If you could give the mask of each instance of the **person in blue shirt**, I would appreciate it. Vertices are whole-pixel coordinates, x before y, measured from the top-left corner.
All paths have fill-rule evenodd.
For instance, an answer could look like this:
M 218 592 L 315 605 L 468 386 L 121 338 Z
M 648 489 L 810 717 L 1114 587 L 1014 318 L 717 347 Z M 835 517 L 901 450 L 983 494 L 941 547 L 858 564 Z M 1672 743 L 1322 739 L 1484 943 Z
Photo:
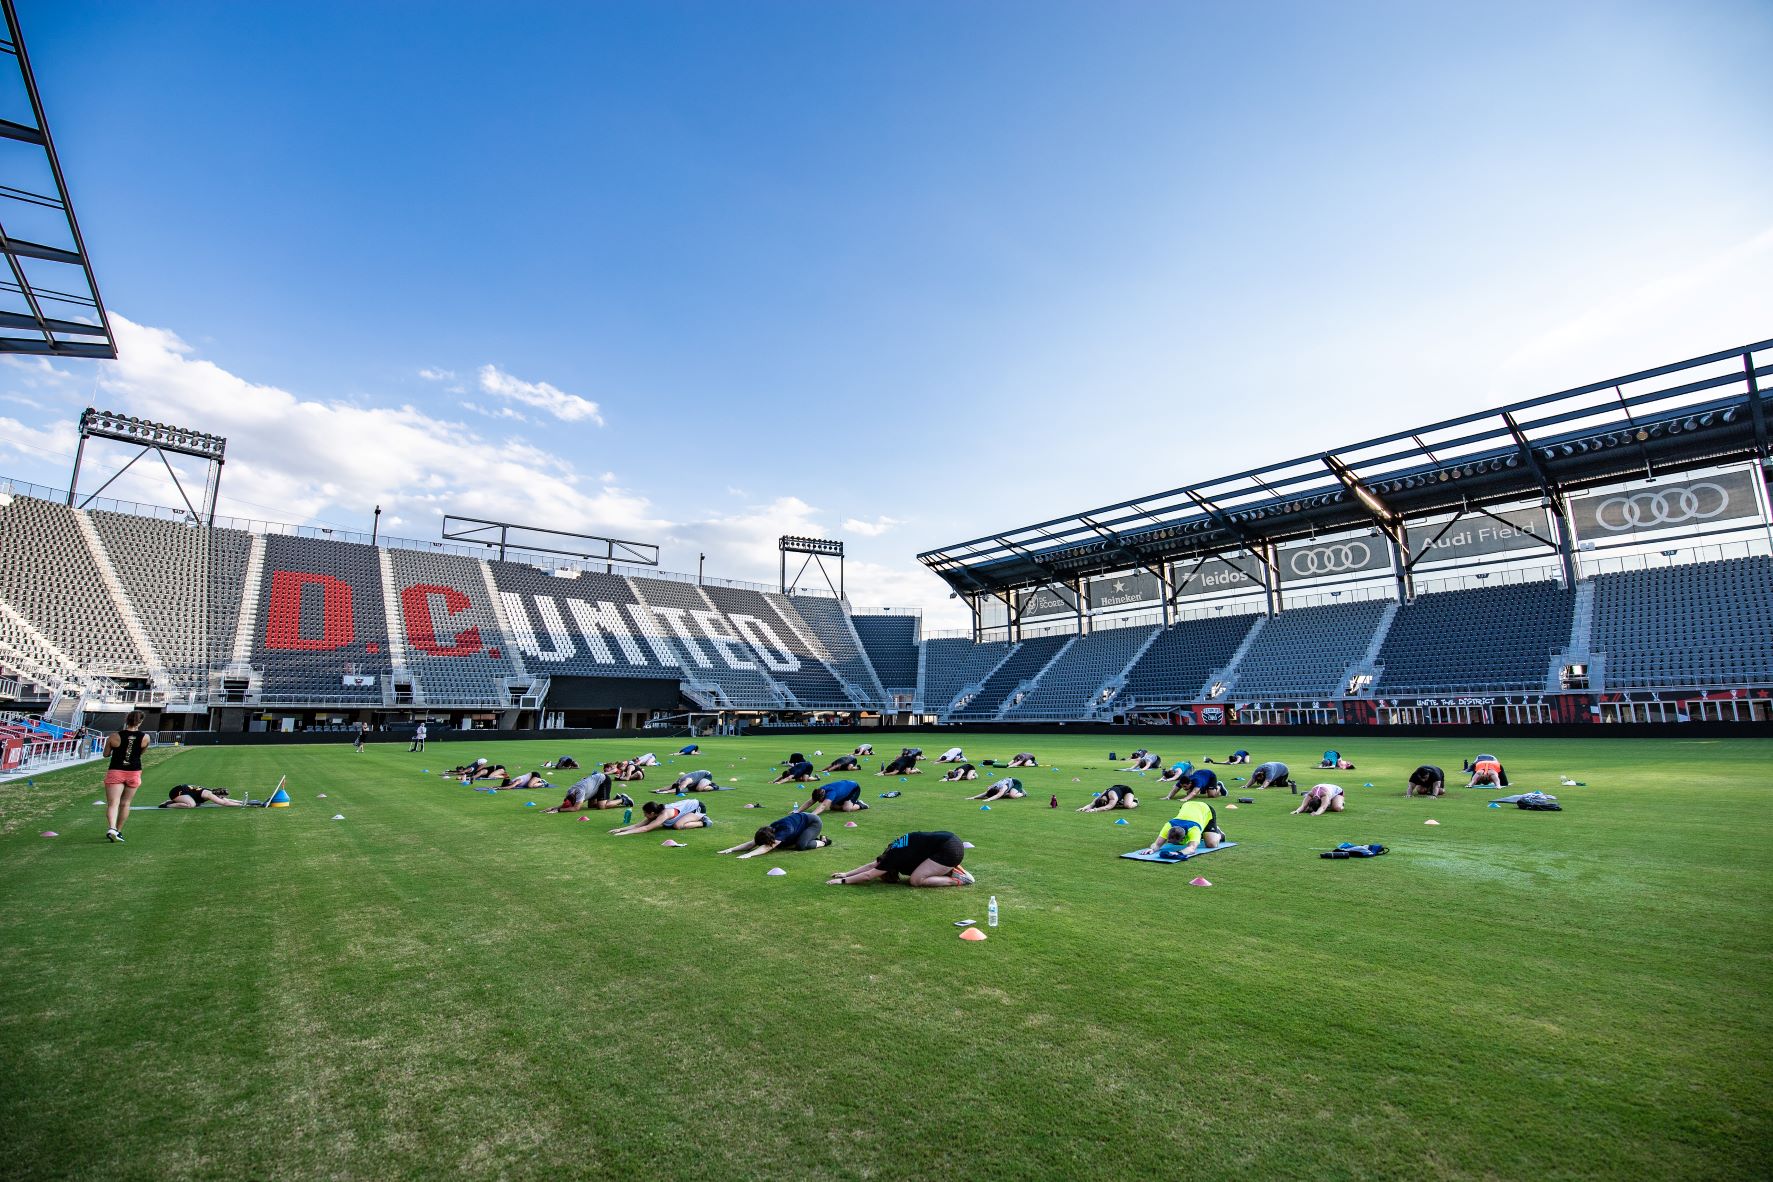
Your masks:
M 1174 782 L 1184 779 L 1195 769 L 1192 761 L 1182 760 L 1164 771 L 1160 777 L 1161 782 Z
M 722 854 L 738 854 L 741 859 L 753 857 L 776 850 L 791 851 L 806 851 L 830 845 L 831 839 L 822 835 L 822 820 L 813 812 L 795 812 L 758 829 L 751 840 L 718 852 Z
M 787 782 L 807 782 L 816 780 L 820 777 L 810 762 L 802 758 L 789 764 L 771 784 L 781 784 Z
M 1219 781 L 1215 772 L 1206 768 L 1201 768 L 1181 777 L 1166 799 L 1187 801 L 1200 797 L 1206 798 L 1226 796 L 1226 789 Z
M 1225 765 L 1238 764 L 1246 764 L 1250 762 L 1250 753 L 1243 749 L 1238 749 L 1223 761 L 1217 761 Z M 1203 763 L 1208 764 L 1216 763 L 1210 756 L 1203 759 Z
M 869 808 L 861 799 L 861 787 L 857 781 L 845 779 L 831 782 L 814 788 L 808 802 L 803 811 L 815 815 L 828 809 L 838 812 L 860 811 Z

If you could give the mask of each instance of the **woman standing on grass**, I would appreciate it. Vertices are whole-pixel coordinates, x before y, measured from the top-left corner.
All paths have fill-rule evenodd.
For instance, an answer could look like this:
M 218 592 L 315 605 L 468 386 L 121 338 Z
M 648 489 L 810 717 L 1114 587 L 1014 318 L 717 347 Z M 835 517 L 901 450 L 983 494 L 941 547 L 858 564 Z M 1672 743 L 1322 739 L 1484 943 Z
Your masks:
M 124 727 L 107 738 L 104 749 L 109 756 L 108 768 L 103 783 L 106 801 L 107 830 L 106 839 L 112 842 L 124 842 L 121 830 L 128 817 L 132 800 L 141 783 L 142 755 L 152 743 L 152 736 L 140 730 L 146 717 L 142 711 L 132 711 L 126 717 Z

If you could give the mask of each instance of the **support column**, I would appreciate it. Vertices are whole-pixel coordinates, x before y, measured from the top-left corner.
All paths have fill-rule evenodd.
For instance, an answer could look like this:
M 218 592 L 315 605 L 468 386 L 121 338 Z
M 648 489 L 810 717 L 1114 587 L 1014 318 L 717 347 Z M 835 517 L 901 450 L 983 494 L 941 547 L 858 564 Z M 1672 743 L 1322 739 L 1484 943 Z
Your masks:
M 1386 534 L 1393 564 L 1398 602 L 1403 605 L 1412 601 L 1415 595 L 1411 560 L 1407 544 L 1399 542 L 1398 538 L 1404 536 L 1401 529 L 1394 534 Z
M 1081 577 L 1075 577 L 1072 581 L 1072 588 L 1076 601 L 1077 635 L 1081 637 L 1087 634 L 1088 628 L 1088 616 L 1085 599 L 1086 580 Z
M 1561 493 L 1553 495 L 1556 503 L 1555 526 L 1557 531 L 1559 559 L 1563 570 L 1566 588 L 1573 590 L 1578 583 L 1579 571 L 1576 556 L 1574 531 L 1568 509 L 1567 499 Z
M 1283 607 L 1283 595 L 1278 566 L 1278 550 L 1272 542 L 1265 541 L 1260 544 L 1259 560 L 1264 574 L 1265 606 L 1269 615 L 1278 615 Z

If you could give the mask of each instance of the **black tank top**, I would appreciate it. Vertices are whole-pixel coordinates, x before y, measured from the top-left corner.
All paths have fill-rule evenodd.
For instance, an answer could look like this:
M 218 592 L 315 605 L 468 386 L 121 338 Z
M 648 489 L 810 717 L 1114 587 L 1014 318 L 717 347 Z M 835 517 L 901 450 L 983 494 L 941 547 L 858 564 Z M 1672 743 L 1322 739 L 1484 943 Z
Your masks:
M 142 770 L 141 761 L 147 736 L 141 731 L 120 730 L 117 734 L 119 744 L 110 756 L 109 770 L 137 772 Z

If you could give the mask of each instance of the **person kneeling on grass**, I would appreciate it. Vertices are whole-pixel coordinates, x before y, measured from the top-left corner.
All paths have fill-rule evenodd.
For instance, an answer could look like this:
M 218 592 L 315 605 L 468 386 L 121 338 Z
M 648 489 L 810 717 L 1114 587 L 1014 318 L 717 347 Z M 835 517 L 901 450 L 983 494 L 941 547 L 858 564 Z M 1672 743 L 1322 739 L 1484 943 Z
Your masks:
M 1300 806 L 1294 810 L 1292 816 L 1303 813 L 1313 816 L 1322 816 L 1326 811 L 1337 812 L 1344 811 L 1345 797 L 1342 787 L 1333 784 L 1321 783 L 1314 786 L 1302 795 Z
M 873 756 L 875 753 L 873 744 L 869 743 L 858 744 L 853 753 L 856 756 Z
M 819 776 L 810 762 L 802 759 L 788 765 L 776 779 L 770 783 L 779 784 L 789 782 L 805 783 L 817 780 Z
M 560 813 L 633 807 L 633 801 L 629 796 L 613 792 L 613 782 L 610 777 L 602 773 L 592 773 L 570 786 L 561 804 L 543 811 L 550 813 Z
M 1250 753 L 1243 749 L 1238 749 L 1223 761 L 1216 761 L 1224 765 L 1247 764 L 1250 760 Z M 1216 762 L 1210 756 L 1203 759 L 1203 764 L 1212 764 Z
M 1409 777 L 1405 796 L 1412 797 L 1418 796 L 1437 797 L 1442 796 L 1444 792 L 1444 770 L 1432 765 L 1421 765 Z
M 609 830 L 612 835 L 634 835 L 664 828 L 679 831 L 708 826 L 709 819 L 700 800 L 686 799 L 681 801 L 663 802 L 649 801 L 642 805 L 643 821 Z
M 546 762 L 541 766 L 545 769 L 564 770 L 577 770 L 580 766 L 576 760 L 569 755 L 564 755 L 555 761 Z
M 857 885 L 877 881 L 895 883 L 904 880 L 914 887 L 946 887 L 972 885 L 976 879 L 960 866 L 965 854 L 963 843 L 954 833 L 945 831 L 917 831 L 904 834 L 891 843 L 878 858 L 851 871 L 835 875 L 827 880 L 827 885 Z
M 1017 778 L 1009 777 L 994 782 L 984 791 L 968 799 L 990 802 L 994 800 L 1015 799 L 1025 798 L 1027 794 L 1021 781 Z
M 602 772 L 619 781 L 643 781 L 645 777 L 645 770 L 630 760 L 609 761 L 602 765 Z
M 1332 749 L 1325 752 L 1322 759 L 1317 767 L 1320 770 L 1353 770 L 1356 766 L 1350 761 L 1345 759 L 1339 751 Z
M 937 763 L 957 763 L 964 762 L 965 758 L 962 748 L 952 747 L 936 758 Z
M 840 755 L 831 761 L 823 771 L 824 773 L 845 772 L 853 772 L 859 770 L 859 758 L 855 755 Z
M 1248 781 L 1248 787 L 1255 789 L 1274 787 L 1291 787 L 1290 770 L 1286 764 L 1276 761 L 1271 761 L 1258 766 L 1252 772 Z
M 1142 751 L 1132 754 L 1130 766 L 1119 770 L 1142 771 L 1157 770 L 1161 764 L 1161 757 L 1154 752 Z
M 243 802 L 232 800 L 228 789 L 212 789 L 197 785 L 181 784 L 170 789 L 168 800 L 160 804 L 158 808 L 193 808 L 205 803 L 234 807 L 244 807 Z
M 1090 804 L 1075 811 L 1089 813 L 1111 811 L 1117 809 L 1136 809 L 1139 805 L 1132 788 L 1126 785 L 1113 785 L 1096 796 Z
M 814 788 L 807 803 L 802 811 L 815 815 L 828 809 L 834 812 L 849 812 L 865 810 L 869 807 L 861 799 L 861 787 L 857 781 L 844 779 Z
M 921 769 L 917 767 L 916 758 L 909 755 L 902 755 L 890 761 L 875 775 L 880 776 L 885 776 L 921 774 Z
M 1493 755 L 1481 754 L 1470 762 L 1470 780 L 1466 787 L 1508 787 L 1508 780 L 1501 764 Z
M 528 789 L 533 790 L 549 788 L 553 785 L 537 772 L 523 773 L 515 778 L 504 778 L 500 784 L 491 788 L 491 791 Z
M 484 769 L 490 766 L 489 761 L 483 757 L 472 763 L 453 768 L 439 774 L 443 778 L 462 779 L 475 777 Z
M 1195 770 L 1192 761 L 1183 760 L 1166 769 L 1160 776 L 1160 782 L 1174 782 L 1186 779 L 1188 775 Z
M 1013 769 L 1038 767 L 1036 757 L 1033 753 L 1023 752 L 1013 756 L 1007 766 Z
M 718 789 L 718 783 L 710 770 L 695 770 L 678 777 L 670 785 L 652 790 L 656 795 L 692 793 L 699 791 L 714 791 Z
M 1164 825 L 1156 839 L 1147 848 L 1147 852 L 1156 852 L 1166 844 L 1182 846 L 1182 855 L 1193 855 L 1202 843 L 1210 849 L 1219 846 L 1226 838 L 1217 825 L 1216 813 L 1212 806 L 1200 801 L 1188 801 L 1178 807 L 1175 816 Z
M 1199 797 L 1224 797 L 1227 793 L 1225 786 L 1219 782 L 1216 772 L 1206 768 L 1201 768 L 1182 776 L 1165 800 L 1180 800 L 1187 801 Z
M 741 860 L 776 850 L 787 852 L 807 851 L 830 845 L 831 839 L 822 835 L 822 822 L 818 816 L 810 812 L 796 812 L 758 829 L 751 840 L 719 851 L 720 854 L 738 854 Z
M 966 780 L 976 780 L 978 775 L 977 770 L 971 763 L 962 762 L 949 769 L 941 778 L 941 782 L 950 782 Z

